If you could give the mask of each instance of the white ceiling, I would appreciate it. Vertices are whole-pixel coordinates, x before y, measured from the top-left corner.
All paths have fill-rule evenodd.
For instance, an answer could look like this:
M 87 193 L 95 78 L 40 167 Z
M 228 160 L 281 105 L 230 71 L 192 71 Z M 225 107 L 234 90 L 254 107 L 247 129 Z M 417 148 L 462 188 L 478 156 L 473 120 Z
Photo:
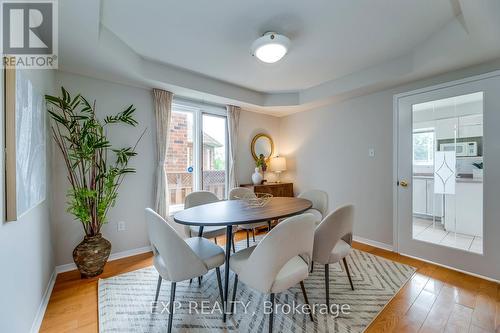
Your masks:
M 449 0 L 426 0 L 410 1 L 392 0 L 320 1 L 286 0 L 277 1 L 261 0 L 244 1 L 224 0 L 211 1 L 203 5 L 193 0 L 174 1 L 156 0 L 145 1 L 139 7 L 136 0 L 103 0 L 102 24 L 114 33 L 136 52 L 146 58 L 172 65 L 258 91 L 266 92 L 295 91 L 305 89 L 361 70 L 408 53 L 455 17 Z M 289 54 L 281 61 L 273 65 L 266 65 L 251 56 L 250 47 L 252 42 L 266 31 L 275 31 L 289 37 L 292 43 Z
M 250 1 L 216 0 L 209 1 L 177 0 L 65 0 L 59 2 L 59 63 L 62 70 L 148 88 L 156 87 L 167 89 L 178 95 L 210 102 L 239 105 L 247 109 L 277 115 L 283 115 L 312 108 L 333 101 L 347 98 L 500 58 L 500 38 L 496 32 L 500 31 L 500 0 L 494 0 L 307 0 L 254 0 Z M 250 44 L 263 33 L 270 30 L 287 35 L 292 42 L 289 54 L 278 64 L 263 64 L 250 55 Z

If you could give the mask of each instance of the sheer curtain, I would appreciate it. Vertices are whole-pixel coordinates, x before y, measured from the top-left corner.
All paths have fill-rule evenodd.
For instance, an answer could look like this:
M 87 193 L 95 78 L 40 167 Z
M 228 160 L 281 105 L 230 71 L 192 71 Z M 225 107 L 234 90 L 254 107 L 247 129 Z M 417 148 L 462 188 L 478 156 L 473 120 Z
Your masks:
M 238 186 L 238 183 L 236 173 L 236 162 L 237 146 L 239 126 L 239 121 L 241 109 L 236 106 L 228 105 L 226 106 L 227 112 L 228 140 L 229 146 L 228 148 L 229 154 L 228 190 Z
M 169 207 L 168 184 L 165 166 L 169 137 L 169 127 L 171 118 L 171 114 L 173 94 L 170 92 L 158 89 L 153 89 L 153 98 L 155 111 L 156 125 L 156 136 L 157 158 L 157 169 L 155 196 L 155 210 L 161 217 L 168 218 Z

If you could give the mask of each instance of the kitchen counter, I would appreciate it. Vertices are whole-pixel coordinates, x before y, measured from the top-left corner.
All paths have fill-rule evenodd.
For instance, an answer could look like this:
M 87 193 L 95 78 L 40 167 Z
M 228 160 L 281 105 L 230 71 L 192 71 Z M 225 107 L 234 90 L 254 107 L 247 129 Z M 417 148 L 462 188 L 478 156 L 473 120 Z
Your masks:
M 472 174 L 459 174 L 458 178 L 457 176 L 456 178 L 456 182 L 459 183 L 483 183 L 483 179 L 479 178 L 474 178 L 473 179 Z M 415 173 L 414 175 L 413 173 L 413 178 L 418 179 L 434 179 L 434 174 L 426 173 Z
M 454 194 L 444 195 L 439 193 L 435 193 L 434 188 L 435 179 L 433 173 L 426 172 L 424 173 L 415 173 L 413 176 L 412 193 L 412 209 L 414 216 L 422 216 L 425 218 L 440 218 L 444 223 L 445 230 L 473 236 L 482 236 L 483 232 L 483 179 L 473 178 L 473 174 L 463 173 L 459 173 L 456 179 Z

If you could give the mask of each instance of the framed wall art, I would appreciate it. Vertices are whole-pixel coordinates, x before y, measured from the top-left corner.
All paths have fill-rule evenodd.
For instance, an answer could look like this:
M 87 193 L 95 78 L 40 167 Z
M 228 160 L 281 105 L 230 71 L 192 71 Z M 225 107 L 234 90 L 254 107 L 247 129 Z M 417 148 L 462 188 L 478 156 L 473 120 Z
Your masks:
M 5 165 L 6 221 L 14 221 L 45 200 L 46 196 L 46 127 L 45 106 L 43 96 L 38 92 L 22 70 L 10 69 L 5 69 L 4 73 L 5 105 Z

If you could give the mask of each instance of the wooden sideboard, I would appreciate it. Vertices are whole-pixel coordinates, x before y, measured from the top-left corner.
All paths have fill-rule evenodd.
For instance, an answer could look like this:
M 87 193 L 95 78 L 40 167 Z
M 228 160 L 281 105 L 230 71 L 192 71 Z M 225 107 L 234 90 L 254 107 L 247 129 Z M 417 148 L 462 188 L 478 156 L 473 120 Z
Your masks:
M 293 187 L 293 183 L 266 183 L 261 185 L 245 184 L 239 186 L 244 187 L 251 189 L 255 193 L 268 193 L 273 195 L 273 197 L 294 197 Z

